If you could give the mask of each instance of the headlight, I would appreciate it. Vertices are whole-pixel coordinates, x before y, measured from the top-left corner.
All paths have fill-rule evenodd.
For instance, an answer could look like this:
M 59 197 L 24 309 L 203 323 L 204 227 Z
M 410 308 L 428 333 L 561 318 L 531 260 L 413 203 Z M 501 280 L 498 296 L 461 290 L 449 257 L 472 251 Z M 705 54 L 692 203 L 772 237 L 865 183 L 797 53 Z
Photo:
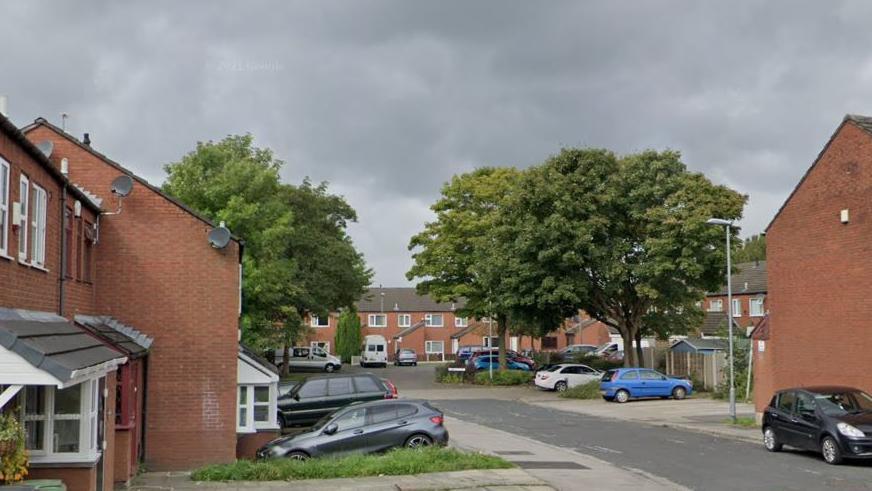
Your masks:
M 837 424 L 837 428 L 841 434 L 850 437 L 860 438 L 865 437 L 865 433 L 853 426 L 846 423 L 841 422 Z

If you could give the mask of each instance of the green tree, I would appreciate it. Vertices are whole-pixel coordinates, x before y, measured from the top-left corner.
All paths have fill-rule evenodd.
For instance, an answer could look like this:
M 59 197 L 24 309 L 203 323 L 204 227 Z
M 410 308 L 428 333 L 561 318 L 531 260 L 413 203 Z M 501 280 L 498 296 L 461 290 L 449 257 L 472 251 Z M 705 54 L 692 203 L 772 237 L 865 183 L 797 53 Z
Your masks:
M 760 234 L 751 236 L 743 241 L 739 241 L 734 249 L 732 258 L 734 263 L 739 264 L 737 263 L 760 261 L 766 260 L 766 244 L 765 235 Z
M 347 234 L 347 224 L 356 220 L 356 213 L 341 197 L 329 194 L 326 183 L 312 185 L 307 179 L 299 186 L 282 184 L 279 179 L 279 171 L 283 163 L 275 158 L 270 150 L 253 147 L 251 135 L 230 136 L 219 142 L 198 143 L 197 148 L 178 161 L 165 166 L 168 176 L 163 189 L 210 218 L 224 221 L 231 230 L 246 239 L 243 286 L 244 292 L 243 339 L 260 347 L 282 346 L 286 360 L 289 347 L 306 335 L 305 316 L 321 315 L 353 304 L 366 289 L 372 274 Z
M 532 290 L 526 289 L 522 297 L 539 303 L 543 309 L 584 310 L 594 318 L 621 331 L 625 347 L 625 365 L 638 365 L 638 356 L 631 346 L 647 331 L 662 334 L 684 330 L 702 315 L 694 304 L 705 292 L 719 287 L 724 261 L 722 230 L 705 224 L 708 218 L 739 219 L 746 197 L 727 188 L 713 184 L 701 174 L 688 172 L 676 151 L 648 151 L 619 158 L 605 149 L 565 149 L 544 163 L 527 171 L 509 201 L 501 209 L 504 215 L 497 230 L 498 241 L 507 250 L 501 255 L 514 258 L 515 269 L 525 271 L 524 285 L 536 284 Z
M 344 363 L 350 363 L 352 356 L 359 354 L 363 339 L 360 320 L 356 310 L 352 308 L 348 308 L 343 310 L 339 318 L 337 329 L 334 341 L 336 353 L 341 358 Z

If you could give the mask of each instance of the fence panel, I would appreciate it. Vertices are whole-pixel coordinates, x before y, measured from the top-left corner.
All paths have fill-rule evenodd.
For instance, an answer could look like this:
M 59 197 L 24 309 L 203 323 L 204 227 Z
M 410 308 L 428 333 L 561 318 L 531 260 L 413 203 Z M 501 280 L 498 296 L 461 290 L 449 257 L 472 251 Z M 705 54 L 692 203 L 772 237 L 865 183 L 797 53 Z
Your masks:
M 726 354 L 720 352 L 711 354 L 691 353 L 676 353 L 671 351 L 667 353 L 666 364 L 667 370 L 671 375 L 686 376 L 696 381 L 701 383 L 704 388 L 710 390 L 715 388 L 722 383 L 724 375 L 724 369 L 726 365 Z

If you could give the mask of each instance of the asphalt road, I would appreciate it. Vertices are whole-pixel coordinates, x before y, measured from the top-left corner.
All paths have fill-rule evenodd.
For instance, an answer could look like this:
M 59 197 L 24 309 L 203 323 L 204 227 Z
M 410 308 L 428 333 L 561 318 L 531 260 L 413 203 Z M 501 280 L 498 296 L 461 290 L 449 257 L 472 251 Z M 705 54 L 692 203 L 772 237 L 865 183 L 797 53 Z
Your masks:
M 708 490 L 872 490 L 872 464 L 866 463 L 837 466 L 826 465 L 817 454 L 788 451 L 773 454 L 766 451 L 763 446 L 668 428 L 604 419 L 538 407 L 515 401 L 496 401 L 489 399 L 468 399 L 464 400 L 440 400 L 434 404 L 450 415 L 471 422 L 516 433 L 540 441 L 575 450 L 628 469 L 639 469 L 693 489 Z

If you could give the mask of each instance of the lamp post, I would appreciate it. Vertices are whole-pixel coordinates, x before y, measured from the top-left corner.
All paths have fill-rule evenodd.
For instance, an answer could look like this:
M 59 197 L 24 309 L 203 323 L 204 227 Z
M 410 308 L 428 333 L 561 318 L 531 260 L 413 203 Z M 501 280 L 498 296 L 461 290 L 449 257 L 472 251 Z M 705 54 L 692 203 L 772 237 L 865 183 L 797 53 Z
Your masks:
M 736 405 L 735 390 L 734 365 L 733 315 L 732 302 L 731 273 L 731 228 L 733 225 L 733 221 L 715 218 L 711 218 L 705 223 L 715 226 L 724 226 L 726 237 L 726 248 L 727 266 L 726 270 L 728 305 L 728 320 L 729 352 L 729 375 L 730 379 L 729 392 L 729 415 L 734 424 L 736 421 Z
M 488 358 L 489 362 L 488 365 L 489 375 L 489 379 L 492 380 L 493 378 L 493 360 L 492 353 L 493 355 L 492 339 L 493 341 L 492 332 L 492 318 L 493 314 L 491 313 L 488 317 Z

